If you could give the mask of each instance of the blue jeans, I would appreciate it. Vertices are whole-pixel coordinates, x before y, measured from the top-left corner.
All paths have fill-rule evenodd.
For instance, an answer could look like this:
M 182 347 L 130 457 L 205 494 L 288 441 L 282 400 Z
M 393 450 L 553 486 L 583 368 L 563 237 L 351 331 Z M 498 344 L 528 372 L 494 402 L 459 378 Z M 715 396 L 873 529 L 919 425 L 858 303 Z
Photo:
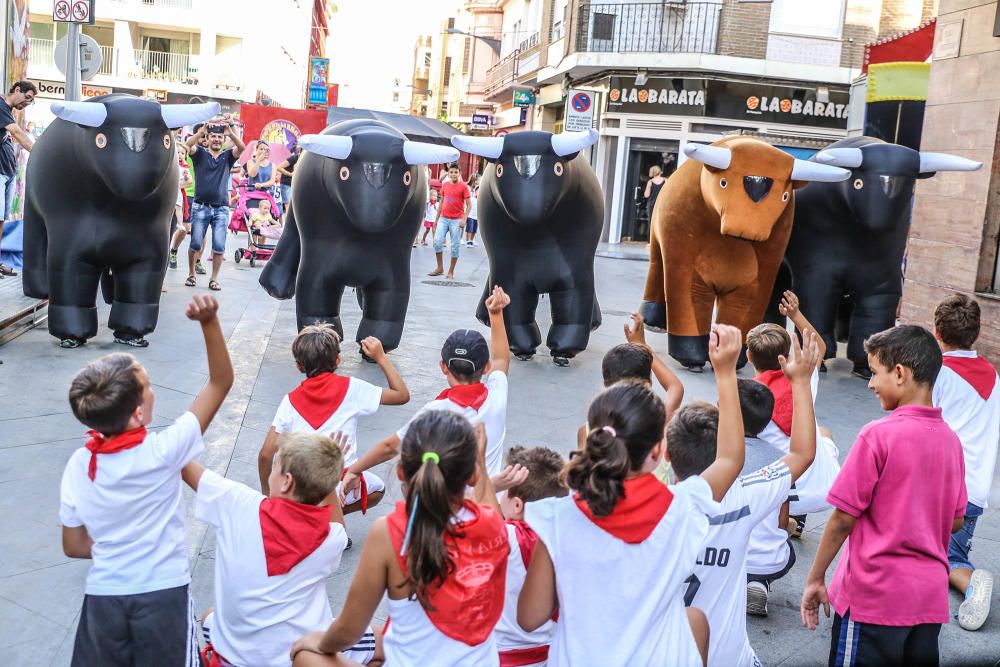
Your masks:
M 10 175 L 4 175 L 0 174 L 0 186 L 3 190 L 3 214 L 2 221 L 8 221 L 10 218 L 12 205 L 16 190 L 16 174 Z
M 282 216 L 286 212 L 291 201 L 291 185 L 280 184 L 280 197 L 281 201 L 279 205 Z
M 462 230 L 460 226 L 461 219 L 453 219 L 442 217 L 438 221 L 436 231 L 434 237 L 434 249 L 435 253 L 442 253 L 445 239 L 450 233 L 451 241 L 450 239 L 451 255 L 454 258 L 458 258 L 460 253 L 461 238 Z
M 968 502 L 966 509 L 964 526 L 957 532 L 952 534 L 950 538 L 948 554 L 950 569 L 962 568 L 972 570 L 976 570 L 969 558 L 969 553 L 971 549 L 971 543 L 978 518 L 982 516 L 984 509 Z
M 190 250 L 196 253 L 201 251 L 208 228 L 212 228 L 212 253 L 221 254 L 225 252 L 227 230 L 230 218 L 230 210 L 228 206 L 214 207 L 208 206 L 197 202 L 192 203 L 191 222 Z

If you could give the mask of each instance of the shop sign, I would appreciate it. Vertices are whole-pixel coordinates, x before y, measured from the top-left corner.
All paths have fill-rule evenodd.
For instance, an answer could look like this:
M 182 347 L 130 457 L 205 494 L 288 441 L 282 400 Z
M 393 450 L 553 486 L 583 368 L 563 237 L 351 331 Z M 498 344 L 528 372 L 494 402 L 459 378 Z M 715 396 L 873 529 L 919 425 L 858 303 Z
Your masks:
M 850 95 L 846 87 L 829 87 L 826 99 L 821 101 L 816 87 L 802 87 L 782 86 L 759 83 L 710 80 L 708 86 L 706 115 L 712 117 L 769 122 L 839 129 L 846 129 L 849 109 Z
M 40 99 L 58 99 L 60 100 L 65 98 L 65 83 L 45 80 L 31 80 L 38 92 L 37 97 Z M 110 94 L 115 91 L 110 87 L 82 84 L 82 95 L 84 99 Z
M 472 113 L 471 129 L 476 130 L 485 130 L 489 129 L 491 117 L 489 113 Z
M 515 106 L 526 107 L 535 104 L 535 94 L 530 90 L 515 89 L 513 92 L 513 105 Z
M 706 100 L 706 83 L 704 79 L 694 79 L 657 77 L 649 78 L 644 86 L 635 86 L 635 77 L 629 77 L 611 77 L 606 111 L 616 113 L 632 113 L 682 115 L 704 115 Z

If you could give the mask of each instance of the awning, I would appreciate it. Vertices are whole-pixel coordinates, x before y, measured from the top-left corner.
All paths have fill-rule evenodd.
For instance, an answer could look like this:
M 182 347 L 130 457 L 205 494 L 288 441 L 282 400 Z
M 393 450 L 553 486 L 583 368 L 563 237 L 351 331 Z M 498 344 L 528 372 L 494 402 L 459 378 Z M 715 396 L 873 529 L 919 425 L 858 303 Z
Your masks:
M 327 111 L 327 125 L 347 120 L 368 119 L 381 121 L 398 130 L 410 140 L 419 141 L 442 145 L 450 145 L 450 138 L 455 135 L 462 134 L 459 130 L 448 124 L 436 119 L 410 115 L 353 108 L 341 107 L 330 107 Z

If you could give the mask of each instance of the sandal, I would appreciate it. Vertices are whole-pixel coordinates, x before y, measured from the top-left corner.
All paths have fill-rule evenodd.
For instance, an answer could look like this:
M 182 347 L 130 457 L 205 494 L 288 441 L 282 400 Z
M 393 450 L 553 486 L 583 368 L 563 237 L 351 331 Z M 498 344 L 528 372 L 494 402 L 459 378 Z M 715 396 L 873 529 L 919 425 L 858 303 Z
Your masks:
M 189 275 L 185 282 L 185 285 L 189 287 L 195 287 L 196 285 L 196 277 L 193 275 Z
M 440 276 L 444 274 L 444 270 L 435 270 L 427 274 L 428 276 L 433 277 Z
M 208 285 L 210 290 L 217 291 L 221 291 L 221 287 L 218 281 L 214 280 L 210 280 Z

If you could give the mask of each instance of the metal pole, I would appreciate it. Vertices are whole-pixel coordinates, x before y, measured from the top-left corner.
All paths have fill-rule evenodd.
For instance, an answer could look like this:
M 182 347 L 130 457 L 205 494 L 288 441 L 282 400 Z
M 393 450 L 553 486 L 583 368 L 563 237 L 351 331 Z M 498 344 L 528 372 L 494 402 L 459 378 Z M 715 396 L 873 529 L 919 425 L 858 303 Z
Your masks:
M 74 22 L 68 24 L 66 59 L 66 76 L 65 101 L 80 101 L 82 97 L 80 58 L 80 25 Z

